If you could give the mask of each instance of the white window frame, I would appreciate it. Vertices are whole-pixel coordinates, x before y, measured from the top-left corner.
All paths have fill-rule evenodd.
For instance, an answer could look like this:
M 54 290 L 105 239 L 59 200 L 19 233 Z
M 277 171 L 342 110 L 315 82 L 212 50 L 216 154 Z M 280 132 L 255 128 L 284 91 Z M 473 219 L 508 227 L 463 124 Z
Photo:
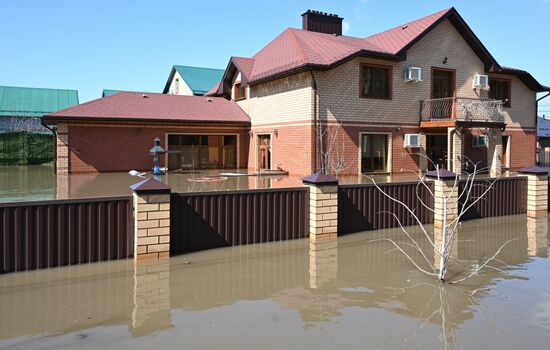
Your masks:
M 358 165 L 357 163 L 358 174 L 363 174 L 361 171 L 362 151 L 363 139 L 362 135 L 387 135 L 387 147 L 388 151 L 387 160 L 386 171 L 382 172 L 366 173 L 369 174 L 379 174 L 392 173 L 393 165 L 393 161 L 392 157 L 393 151 L 393 136 L 392 132 L 362 131 L 358 133 L 359 140 L 358 145 L 359 143 L 358 152 Z

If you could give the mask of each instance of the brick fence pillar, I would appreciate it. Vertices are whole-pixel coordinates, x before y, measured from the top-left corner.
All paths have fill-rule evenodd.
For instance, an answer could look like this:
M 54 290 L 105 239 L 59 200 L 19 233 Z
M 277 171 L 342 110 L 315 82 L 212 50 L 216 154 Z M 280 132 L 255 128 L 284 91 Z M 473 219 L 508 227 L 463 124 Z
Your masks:
M 319 288 L 337 279 L 338 263 L 338 241 L 335 239 L 328 239 L 326 240 L 316 240 L 318 241 L 311 240 L 309 248 L 309 271 L 310 279 L 309 286 L 313 289 Z
M 309 187 L 309 191 L 310 201 L 309 205 L 310 225 L 310 239 L 314 240 L 328 238 L 336 238 L 338 227 L 338 180 L 328 175 L 318 173 L 303 179 L 303 183 Z
M 532 218 L 548 216 L 548 172 L 546 169 L 536 166 L 533 166 L 521 169 L 518 172 L 526 175 L 528 179 L 527 192 L 527 216 Z
M 434 181 L 434 227 L 437 229 L 442 229 L 443 227 L 444 216 L 446 215 L 447 224 L 454 220 L 458 215 L 458 203 L 457 205 L 459 191 L 458 186 L 454 186 L 458 175 L 456 173 L 448 171 L 444 169 L 440 169 L 439 171 L 436 170 L 427 172 L 426 176 Z M 448 198 L 446 207 L 445 209 L 444 200 Z
M 134 235 L 134 260 L 154 260 L 169 257 L 170 247 L 170 186 L 151 178 L 130 186 L 133 191 Z
M 548 222 L 547 217 L 527 217 L 527 231 L 528 243 L 527 247 L 528 255 L 531 256 L 547 257 L 548 239 Z

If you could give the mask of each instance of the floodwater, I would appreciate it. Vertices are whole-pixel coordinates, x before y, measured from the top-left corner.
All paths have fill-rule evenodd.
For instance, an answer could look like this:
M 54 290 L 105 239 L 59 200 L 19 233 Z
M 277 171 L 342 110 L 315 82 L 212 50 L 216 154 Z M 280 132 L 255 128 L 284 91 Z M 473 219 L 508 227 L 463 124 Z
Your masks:
M 131 194 L 129 186 L 144 179 L 125 173 L 100 173 L 86 174 L 56 175 L 52 164 L 47 165 L 11 166 L 0 166 L 0 202 L 8 202 L 34 200 L 43 200 L 102 197 L 107 196 L 122 196 Z M 170 185 L 173 192 L 202 192 L 235 190 L 302 187 L 302 177 L 277 175 L 255 176 L 230 176 L 224 181 L 200 181 L 203 176 L 217 176 L 221 173 L 231 173 L 244 175 L 248 172 L 245 168 L 235 170 L 206 170 L 191 174 L 182 174 L 170 173 L 155 178 Z M 373 178 L 379 183 L 413 181 L 418 179 L 416 174 L 406 173 L 408 174 L 385 175 L 377 175 Z M 352 184 L 371 183 L 371 179 L 366 176 L 343 176 L 339 179 L 341 184 Z M 148 172 L 145 177 L 154 177 Z
M 548 257 L 548 219 L 529 220 L 523 215 L 463 222 L 453 254 L 458 261 L 450 267 L 448 282 L 467 274 L 494 254 L 506 241 L 513 239 L 489 266 L 459 285 L 443 284 L 417 270 L 387 239 L 406 243 L 400 230 L 383 230 L 354 234 L 316 244 L 307 239 L 212 250 L 174 257 L 165 262 L 134 265 L 131 260 L 119 261 L 4 275 L 0 277 L 0 348 L 5 349 L 257 349 L 429 349 L 452 348 L 538 349 L 547 348 L 550 338 L 550 261 Z M 411 257 L 425 268 L 429 263 L 402 244 Z M 423 241 L 419 241 L 429 261 L 435 256 Z M 418 228 L 411 228 L 413 237 L 421 237 Z

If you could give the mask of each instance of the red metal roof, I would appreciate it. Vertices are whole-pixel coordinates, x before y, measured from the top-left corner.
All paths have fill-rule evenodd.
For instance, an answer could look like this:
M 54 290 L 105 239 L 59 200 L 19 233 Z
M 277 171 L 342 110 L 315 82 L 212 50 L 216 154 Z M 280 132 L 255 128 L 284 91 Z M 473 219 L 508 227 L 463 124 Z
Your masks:
M 127 92 L 121 92 L 110 96 L 94 100 L 45 115 L 46 121 L 65 119 L 128 120 L 166 121 L 181 122 L 212 122 L 235 123 L 249 123 L 250 119 L 244 111 L 233 101 L 229 101 L 224 98 L 218 97 L 190 96 L 172 95 L 153 93 Z
M 208 90 L 204 96 L 212 96 L 216 95 L 218 88 L 219 90 L 220 84 L 221 83 L 217 83 L 216 85 L 209 90 Z
M 450 8 L 366 38 L 358 38 L 321 33 L 291 28 L 287 29 L 256 54 L 252 57 L 253 65 L 249 78 L 251 82 L 263 79 L 309 65 L 320 66 L 329 66 L 349 57 L 362 52 L 391 56 L 397 54 L 429 29 L 437 22 L 454 10 Z

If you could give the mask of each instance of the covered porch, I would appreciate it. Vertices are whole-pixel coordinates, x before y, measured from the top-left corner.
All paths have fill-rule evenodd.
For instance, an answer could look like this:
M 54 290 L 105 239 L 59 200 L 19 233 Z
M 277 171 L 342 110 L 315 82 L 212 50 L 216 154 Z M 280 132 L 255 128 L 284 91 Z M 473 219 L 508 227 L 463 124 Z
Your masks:
M 448 97 L 421 101 L 420 109 L 421 153 L 419 168 L 424 171 L 432 169 L 437 166 L 459 173 L 466 171 L 472 171 L 475 163 L 479 171 L 487 172 L 492 176 L 500 176 L 503 169 L 509 168 L 509 139 L 507 135 L 503 135 L 506 125 L 502 111 L 503 102 L 498 100 L 468 98 L 458 97 Z

